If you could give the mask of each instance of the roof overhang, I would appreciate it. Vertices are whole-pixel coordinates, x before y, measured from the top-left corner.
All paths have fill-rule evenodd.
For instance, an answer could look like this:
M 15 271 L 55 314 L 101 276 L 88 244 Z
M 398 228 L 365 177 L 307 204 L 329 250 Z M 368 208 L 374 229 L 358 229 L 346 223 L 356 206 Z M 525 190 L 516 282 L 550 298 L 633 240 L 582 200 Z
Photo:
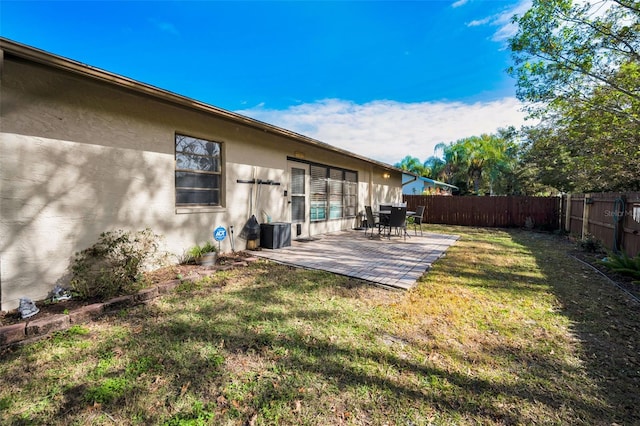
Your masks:
M 5 58 L 9 55 L 76 74 L 123 88 L 167 102 L 213 115 L 217 118 L 227 120 L 240 125 L 249 127 L 296 141 L 365 162 L 371 165 L 395 172 L 403 172 L 402 169 L 393 166 L 331 145 L 298 133 L 257 120 L 190 98 L 144 83 L 122 76 L 85 64 L 1 37 L 0 38 L 0 48 Z
M 419 180 L 433 184 L 436 186 L 454 189 L 460 189 L 456 186 L 439 181 L 424 177 L 414 173 L 406 171 L 403 171 L 403 174 L 407 176 L 411 176 L 412 178 L 402 184 L 404 186 Z

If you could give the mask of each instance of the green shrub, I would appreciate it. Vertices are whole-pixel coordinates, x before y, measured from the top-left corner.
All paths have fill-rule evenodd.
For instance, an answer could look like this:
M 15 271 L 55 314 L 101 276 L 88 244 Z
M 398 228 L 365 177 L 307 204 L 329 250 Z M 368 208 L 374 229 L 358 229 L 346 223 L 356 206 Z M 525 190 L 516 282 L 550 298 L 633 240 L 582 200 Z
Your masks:
M 592 235 L 586 233 L 585 237 L 577 242 L 578 248 L 585 252 L 596 253 L 603 251 L 602 243 L 596 238 Z
M 71 267 L 72 277 L 70 283 L 72 289 L 79 298 L 84 299 L 96 297 L 103 298 L 132 293 L 142 287 L 144 280 L 143 272 L 145 268 L 161 260 L 162 254 L 159 250 L 159 237 L 148 228 L 142 231 L 135 232 L 119 230 L 102 233 L 97 243 L 91 247 L 76 253 Z
M 624 275 L 628 275 L 636 279 L 640 279 L 640 253 L 631 259 L 625 252 L 619 254 L 611 253 L 604 259 L 598 262 L 599 263 L 616 272 Z

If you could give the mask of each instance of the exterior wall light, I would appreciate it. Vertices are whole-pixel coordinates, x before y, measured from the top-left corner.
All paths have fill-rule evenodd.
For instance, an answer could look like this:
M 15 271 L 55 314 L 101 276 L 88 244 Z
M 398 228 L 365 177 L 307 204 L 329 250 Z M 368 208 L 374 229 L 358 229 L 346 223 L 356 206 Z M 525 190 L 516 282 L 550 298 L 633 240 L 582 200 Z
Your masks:
M 389 179 L 391 175 L 389 174 L 391 173 L 386 172 L 384 173 L 383 173 L 382 177 L 385 179 Z

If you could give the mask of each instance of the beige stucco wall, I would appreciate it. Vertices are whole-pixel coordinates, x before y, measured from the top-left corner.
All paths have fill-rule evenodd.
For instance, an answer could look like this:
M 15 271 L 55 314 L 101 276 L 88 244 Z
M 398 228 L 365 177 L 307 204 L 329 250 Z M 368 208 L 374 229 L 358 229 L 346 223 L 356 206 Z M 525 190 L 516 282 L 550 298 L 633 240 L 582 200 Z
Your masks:
M 148 227 L 164 237 L 165 248 L 177 256 L 190 246 L 208 239 L 216 226 L 234 225 L 236 249 L 244 249 L 245 242 L 237 237 L 251 212 L 251 195 L 259 221 L 261 209 L 267 211 L 274 221 L 289 221 L 288 204 L 283 192 L 287 187 L 287 156 L 303 155 L 306 160 L 357 171 L 359 176 L 359 209 L 370 203 L 401 199 L 400 175 L 383 180 L 381 168 L 365 162 L 212 116 L 68 73 L 4 57 L 0 105 L 0 309 L 7 310 L 17 307 L 20 296 L 41 300 L 65 274 L 74 253 L 95 243 L 101 232 L 116 229 L 140 230 Z M 223 147 L 224 173 L 223 208 L 176 209 L 174 190 L 174 136 L 176 132 L 221 142 Z M 355 219 L 324 221 L 312 226 L 312 234 L 354 227 Z M 237 179 L 253 178 L 282 182 L 280 186 L 262 186 L 257 204 L 251 185 L 236 183 Z M 222 243 L 222 251 L 230 251 L 230 238 Z

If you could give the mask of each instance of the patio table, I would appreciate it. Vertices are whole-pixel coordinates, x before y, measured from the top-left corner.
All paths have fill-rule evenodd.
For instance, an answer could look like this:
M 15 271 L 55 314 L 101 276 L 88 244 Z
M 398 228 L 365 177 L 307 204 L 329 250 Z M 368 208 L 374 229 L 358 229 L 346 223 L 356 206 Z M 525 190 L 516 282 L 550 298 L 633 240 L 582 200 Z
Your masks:
M 392 211 L 388 210 L 382 210 L 378 212 L 375 214 L 382 215 L 390 215 Z M 414 211 L 406 211 L 406 215 L 407 217 L 415 215 L 417 213 Z
M 380 217 L 386 216 L 387 218 L 391 215 L 391 210 L 381 210 L 376 213 Z M 407 209 L 406 214 L 406 218 L 411 217 L 415 215 L 417 213 L 414 211 L 408 211 Z M 407 236 L 411 237 L 407 232 L 406 228 L 405 226 L 404 232 L 405 236 Z M 379 229 L 379 235 L 381 232 L 380 227 Z M 391 232 L 391 231 L 392 230 L 388 231 Z M 388 218 L 387 220 L 388 223 Z

